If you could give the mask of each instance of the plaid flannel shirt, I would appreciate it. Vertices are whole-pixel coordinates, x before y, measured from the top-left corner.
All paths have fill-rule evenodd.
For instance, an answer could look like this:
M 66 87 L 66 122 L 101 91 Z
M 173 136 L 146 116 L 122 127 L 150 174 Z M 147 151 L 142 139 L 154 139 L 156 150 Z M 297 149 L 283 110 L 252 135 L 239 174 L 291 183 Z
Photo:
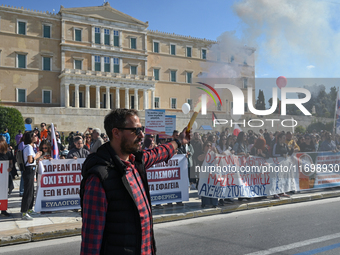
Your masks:
M 106 199 L 105 191 L 98 177 L 93 175 L 88 178 L 85 186 L 86 188 L 83 199 L 83 218 L 81 251 L 81 255 L 94 254 L 100 254 L 103 233 L 105 226 L 105 220 L 108 203 Z M 152 247 L 152 216 L 151 205 L 150 205 L 146 195 L 145 189 L 140 176 L 134 164 L 134 156 L 130 155 L 129 161 L 123 161 L 127 167 L 126 172 L 126 177 L 133 192 L 133 195 L 137 205 L 141 221 L 142 236 L 141 245 L 141 254 L 154 254 L 154 247 Z M 144 151 L 143 158 L 146 170 L 154 164 L 168 160 L 175 154 L 174 147 L 170 144 L 164 144 L 153 149 Z

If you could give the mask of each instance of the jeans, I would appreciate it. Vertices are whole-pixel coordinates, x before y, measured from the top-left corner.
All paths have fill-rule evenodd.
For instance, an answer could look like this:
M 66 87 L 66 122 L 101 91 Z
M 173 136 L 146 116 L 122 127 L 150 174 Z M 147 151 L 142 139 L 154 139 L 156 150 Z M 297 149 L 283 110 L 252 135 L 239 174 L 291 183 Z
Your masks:
M 34 179 L 36 166 L 27 166 L 26 165 L 25 170 L 22 175 L 23 177 L 24 183 L 24 187 L 25 187 L 22 199 L 21 208 L 21 212 L 24 213 L 33 208 L 34 196 Z
M 20 195 L 23 195 L 24 191 L 24 187 L 23 174 L 25 172 L 21 172 L 21 177 L 19 191 Z

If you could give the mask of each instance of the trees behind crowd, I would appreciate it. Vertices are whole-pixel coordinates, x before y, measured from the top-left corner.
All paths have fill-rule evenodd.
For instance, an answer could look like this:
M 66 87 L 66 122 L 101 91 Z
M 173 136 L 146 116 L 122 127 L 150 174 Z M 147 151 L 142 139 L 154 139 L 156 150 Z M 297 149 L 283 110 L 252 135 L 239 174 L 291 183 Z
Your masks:
M 24 121 L 22 115 L 17 109 L 9 107 L 4 107 L 0 106 L 0 133 L 2 133 L 6 127 L 8 130 L 9 134 L 11 134 L 11 138 L 10 141 L 11 145 L 16 145 L 15 138 L 15 134 L 17 134 L 19 129 L 20 130 L 24 131 L 25 129 Z

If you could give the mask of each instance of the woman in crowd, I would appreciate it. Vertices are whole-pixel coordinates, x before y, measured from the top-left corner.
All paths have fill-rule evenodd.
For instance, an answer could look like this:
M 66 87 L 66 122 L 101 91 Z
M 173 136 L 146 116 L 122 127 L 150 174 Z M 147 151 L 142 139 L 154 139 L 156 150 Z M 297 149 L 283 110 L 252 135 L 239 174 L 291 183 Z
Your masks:
M 91 134 L 89 133 L 87 133 L 84 140 L 85 141 L 84 146 L 84 148 L 88 150 L 89 151 L 90 151 L 91 145 Z
M 22 172 L 24 183 L 24 191 L 21 206 L 22 220 L 32 220 L 34 219 L 29 215 L 34 213 L 33 209 L 34 195 L 34 178 L 37 164 L 36 161 L 43 153 L 40 151 L 36 153 L 33 151 L 34 144 L 37 140 L 37 134 L 36 136 L 32 130 L 24 135 L 24 140 L 25 146 L 23 150 L 23 157 L 25 165 L 25 169 L 23 173 Z
M 13 160 L 12 155 L 9 150 L 8 147 L 5 137 L 1 136 L 0 137 L 0 161 L 5 161 L 9 160 L 9 168 L 7 169 L 2 169 L 5 171 L 7 170 L 8 174 L 8 192 L 11 193 L 11 192 L 14 188 L 13 181 L 11 176 L 9 172 L 11 171 L 13 164 Z M 11 216 L 10 215 L 6 210 L 2 210 L 1 213 L 1 215 L 3 215 L 7 217 Z
M 294 148 L 290 148 L 290 150 L 285 142 L 286 138 L 286 137 L 284 133 L 279 133 L 277 137 L 277 142 L 274 144 L 273 149 L 273 157 L 285 157 L 288 155 L 292 155 L 294 151 Z M 281 197 L 279 196 L 286 197 L 290 197 L 289 195 L 285 193 L 280 193 L 282 194 L 275 194 L 274 197 L 275 198 L 279 199 Z
M 204 134 L 202 136 L 202 143 L 204 144 L 207 140 L 207 136 L 208 135 Z
M 217 150 L 219 154 L 221 154 L 225 151 L 228 150 L 228 146 L 229 147 L 227 143 L 227 138 L 226 136 L 222 136 L 219 141 L 219 143 L 216 147 Z
M 201 207 L 203 208 L 207 206 L 208 205 L 212 205 L 213 208 L 216 208 L 218 204 L 218 200 L 217 198 L 213 198 L 207 197 L 202 196 L 201 201 Z M 209 142 L 207 141 L 203 146 L 203 152 L 202 154 L 198 156 L 198 161 L 202 163 L 200 164 L 201 166 L 204 161 L 205 157 L 208 152 L 208 151 L 213 149 L 211 142 Z
M 37 161 L 46 159 L 50 159 L 51 157 L 51 145 L 49 141 L 47 140 L 42 140 L 39 147 L 39 151 L 43 152 L 42 153 L 42 154 Z
M 297 144 L 301 149 L 301 146 L 305 141 L 304 135 L 303 137 L 302 134 L 298 139 Z
M 233 150 L 235 151 L 235 155 L 238 155 L 243 156 L 241 155 L 248 157 L 249 155 L 248 150 L 247 135 L 243 131 L 238 134 L 236 142 L 234 145 Z
M 313 152 L 317 151 L 315 149 L 315 145 L 312 140 L 312 138 L 309 134 L 305 135 L 304 141 L 300 146 L 299 144 L 300 148 L 300 152 Z
M 37 135 L 37 141 L 33 144 L 35 144 L 35 148 L 38 148 L 39 147 L 41 142 L 39 129 L 37 128 L 36 128 L 33 130 L 35 135 Z
M 269 152 L 266 146 L 266 141 L 261 135 L 255 142 L 252 148 L 251 147 L 250 155 L 263 157 L 264 158 L 269 158 Z
M 144 143 L 144 149 L 147 150 L 149 149 L 153 149 L 155 146 L 154 140 L 148 137 L 149 138 L 145 138 Z

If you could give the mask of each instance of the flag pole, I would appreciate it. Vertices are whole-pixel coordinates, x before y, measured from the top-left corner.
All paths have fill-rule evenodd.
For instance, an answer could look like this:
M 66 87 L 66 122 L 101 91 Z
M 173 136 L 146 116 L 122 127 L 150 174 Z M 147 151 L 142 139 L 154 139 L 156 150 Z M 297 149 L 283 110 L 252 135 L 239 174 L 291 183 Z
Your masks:
M 335 107 L 334 117 L 333 130 L 333 136 L 335 135 L 336 131 L 336 122 L 337 110 L 339 106 L 338 107 L 339 92 L 339 88 L 338 86 L 337 93 Z

